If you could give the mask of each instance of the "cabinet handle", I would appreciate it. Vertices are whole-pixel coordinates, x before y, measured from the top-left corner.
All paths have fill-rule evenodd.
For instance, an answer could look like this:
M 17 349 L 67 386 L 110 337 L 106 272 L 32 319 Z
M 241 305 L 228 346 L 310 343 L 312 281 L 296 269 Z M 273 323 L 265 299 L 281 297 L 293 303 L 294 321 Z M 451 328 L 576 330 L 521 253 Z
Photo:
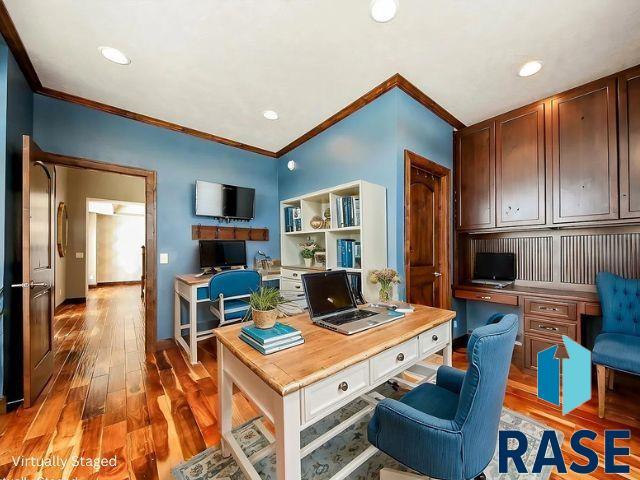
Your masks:
M 538 328 L 543 329 L 548 331 L 552 331 L 557 332 L 559 329 L 556 327 L 545 326 L 545 325 L 540 324 L 539 323 Z
M 404 361 L 405 357 L 403 353 L 399 353 L 396 358 L 397 362 L 398 360 L 399 362 Z
M 438 342 L 438 336 L 434 334 L 432 337 L 432 341 L 436 342 L 437 340 Z
M 293 273 L 293 277 L 297 277 L 299 275 L 297 273 Z
M 349 387 L 347 382 L 341 382 L 338 387 L 341 391 L 345 392 L 347 391 Z
M 558 312 L 560 310 L 556 307 L 552 307 L 538 306 L 539 310 L 544 311 Z
M 479 296 L 477 297 L 483 300 L 489 300 L 493 297 L 489 296 Z
M 297 289 L 300 289 L 302 287 L 299 285 L 295 285 L 296 290 Z

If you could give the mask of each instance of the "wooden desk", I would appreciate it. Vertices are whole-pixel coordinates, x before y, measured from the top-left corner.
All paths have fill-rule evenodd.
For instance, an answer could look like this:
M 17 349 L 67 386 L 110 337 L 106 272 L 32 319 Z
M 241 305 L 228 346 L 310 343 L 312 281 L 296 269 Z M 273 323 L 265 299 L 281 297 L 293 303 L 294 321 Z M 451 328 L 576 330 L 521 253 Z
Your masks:
M 235 384 L 276 427 L 277 480 L 299 480 L 301 470 L 300 461 L 313 450 L 346 428 L 341 424 L 304 448 L 300 449 L 300 433 L 305 428 L 360 396 L 370 403 L 375 403 L 375 396 L 365 394 L 396 375 L 442 349 L 445 364 L 451 365 L 451 322 L 456 312 L 419 306 L 415 311 L 396 321 L 358 334 L 348 336 L 315 326 L 306 313 L 287 319 L 287 323 L 300 330 L 305 339 L 305 344 L 267 356 L 262 355 L 239 339 L 240 324 L 216 329 L 218 365 L 219 415 L 223 454 L 233 456 L 247 477 L 253 480 L 260 480 L 259 476 L 232 435 L 232 392 Z M 342 479 L 378 451 L 374 447 L 370 447 L 332 478 Z M 364 413 L 360 412 L 353 417 L 361 418 Z
M 197 363 L 197 335 L 193 334 L 196 330 L 189 327 L 197 325 L 197 303 L 210 302 L 209 287 L 209 281 L 213 275 L 181 274 L 176 276 L 174 283 L 174 338 L 177 344 L 182 347 L 189 356 L 192 363 Z M 189 309 L 189 322 L 182 325 L 180 304 L 182 298 L 188 303 Z M 262 275 L 262 282 L 279 281 L 280 277 L 280 270 L 275 270 Z M 189 329 L 189 344 L 187 344 L 182 335 L 182 331 Z
M 523 347 L 515 350 L 519 365 L 531 370 L 537 369 L 537 353 L 561 341 L 563 334 L 578 342 L 582 342 L 582 315 L 600 316 L 601 312 L 598 294 L 594 292 L 528 287 L 513 285 L 501 289 L 469 284 L 463 284 L 454 286 L 454 298 L 507 305 L 519 308 L 523 321 Z

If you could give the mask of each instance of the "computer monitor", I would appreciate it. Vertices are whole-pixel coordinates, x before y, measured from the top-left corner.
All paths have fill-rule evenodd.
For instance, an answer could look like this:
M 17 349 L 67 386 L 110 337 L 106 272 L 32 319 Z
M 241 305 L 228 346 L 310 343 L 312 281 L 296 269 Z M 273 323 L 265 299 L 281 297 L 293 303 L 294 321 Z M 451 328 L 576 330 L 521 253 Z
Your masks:
M 356 303 L 351 290 L 346 272 L 342 270 L 315 273 L 310 273 L 302 275 L 302 280 L 304 285 L 304 289 L 311 317 L 314 318 L 356 308 Z
M 222 269 L 237 266 L 246 266 L 247 262 L 246 257 L 246 245 L 245 241 L 235 240 L 201 240 L 199 243 L 200 265 L 201 269 L 222 268 Z
M 511 253 L 503 253 L 477 252 L 475 260 L 474 279 L 481 279 L 504 280 L 513 281 L 516 277 L 516 273 L 515 254 Z

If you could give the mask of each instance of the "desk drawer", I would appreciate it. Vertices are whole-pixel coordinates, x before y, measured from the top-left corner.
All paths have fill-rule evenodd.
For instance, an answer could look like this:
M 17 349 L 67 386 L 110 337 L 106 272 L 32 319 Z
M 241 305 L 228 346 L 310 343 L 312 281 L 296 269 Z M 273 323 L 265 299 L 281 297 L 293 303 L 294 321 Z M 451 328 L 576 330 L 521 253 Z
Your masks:
M 282 268 L 280 274 L 281 278 L 285 278 L 293 280 L 301 281 L 301 277 L 303 273 L 308 273 L 303 271 L 290 269 Z
M 533 298 L 525 298 L 525 315 L 529 314 L 538 315 L 554 318 L 568 320 L 576 320 L 577 305 L 573 302 L 567 302 Z
M 567 323 L 545 318 L 526 316 L 525 315 L 524 324 L 525 331 L 548 337 L 559 338 L 564 334 L 573 340 L 576 340 L 577 329 L 575 323 Z
M 442 346 L 448 342 L 451 336 L 451 322 L 446 323 L 441 325 L 421 334 L 419 338 L 420 342 L 420 354 L 421 356 L 427 353 L 432 353 L 438 351 L 439 347 L 442 348 Z
M 559 344 L 562 340 L 547 338 L 549 339 L 542 338 L 542 337 L 525 334 L 524 348 L 525 356 L 525 368 L 532 369 L 537 369 L 538 363 L 537 356 L 538 352 Z
M 301 280 L 294 280 L 283 278 L 280 281 L 280 290 L 284 291 L 295 292 L 304 292 L 303 286 Z
M 303 396 L 303 403 L 304 423 L 308 422 L 314 418 L 323 416 L 327 411 L 331 410 L 333 406 L 357 395 L 367 391 L 369 384 L 369 361 L 364 361 L 337 373 L 332 376 L 318 382 L 305 388 Z
M 456 290 L 455 297 L 464 299 L 489 302 L 502 304 L 516 306 L 518 305 L 518 296 L 510 294 L 504 293 L 483 292 L 467 290 Z
M 395 371 L 401 371 L 418 359 L 418 350 L 419 346 L 418 337 L 384 351 L 370 359 L 370 373 L 371 385 Z

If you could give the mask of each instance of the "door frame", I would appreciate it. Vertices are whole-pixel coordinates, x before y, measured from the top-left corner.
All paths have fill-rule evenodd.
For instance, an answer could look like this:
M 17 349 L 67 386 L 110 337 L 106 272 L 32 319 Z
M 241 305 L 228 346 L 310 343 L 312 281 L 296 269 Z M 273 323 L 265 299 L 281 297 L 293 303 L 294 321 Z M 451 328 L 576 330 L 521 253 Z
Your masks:
M 40 151 L 37 158 L 45 163 L 67 167 L 122 174 L 145 178 L 145 244 L 147 254 L 145 260 L 146 287 L 145 296 L 145 353 L 152 353 L 156 351 L 157 343 L 157 267 L 156 262 L 157 254 L 157 171 L 148 170 L 135 167 L 131 167 L 79 157 L 75 157 Z
M 450 279 L 451 269 L 450 248 L 451 226 L 451 170 L 409 150 L 404 149 L 404 206 L 405 210 L 404 223 L 404 263 L 406 283 L 406 292 L 408 300 L 410 289 L 409 264 L 410 258 L 410 220 L 411 216 L 410 199 L 410 186 L 411 168 L 415 167 L 428 172 L 435 177 L 439 178 L 440 184 L 441 225 L 439 241 L 441 247 L 438 256 L 439 270 L 442 274 L 440 278 L 441 283 L 438 298 L 440 308 L 451 308 L 451 284 Z

